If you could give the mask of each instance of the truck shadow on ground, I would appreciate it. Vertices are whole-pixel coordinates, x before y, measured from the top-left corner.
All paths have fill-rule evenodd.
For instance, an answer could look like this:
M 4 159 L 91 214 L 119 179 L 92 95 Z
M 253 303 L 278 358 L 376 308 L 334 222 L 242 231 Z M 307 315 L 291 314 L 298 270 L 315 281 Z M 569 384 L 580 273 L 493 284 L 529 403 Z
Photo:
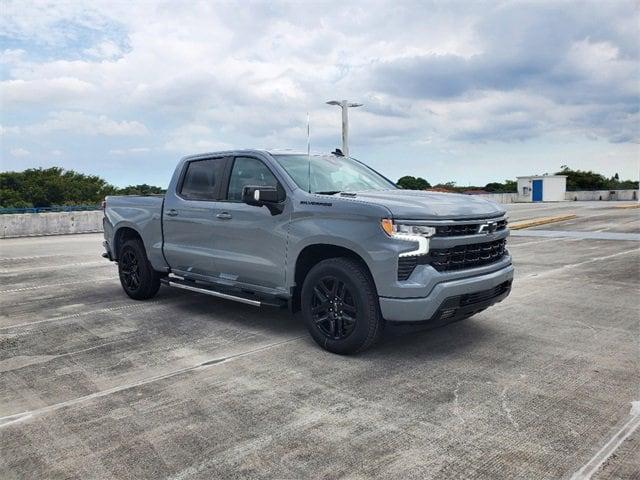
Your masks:
M 418 325 L 404 326 L 393 324 L 387 325 L 380 341 L 373 348 L 357 355 L 360 359 L 382 357 L 399 359 L 410 357 L 434 358 L 453 354 L 458 355 L 470 348 L 477 348 L 479 344 L 489 341 L 496 336 L 496 327 L 491 324 L 491 313 L 484 312 L 476 316 L 459 322 L 434 326 L 427 323 Z M 177 299 L 180 304 L 173 307 L 184 317 L 210 317 L 212 336 L 218 327 L 228 329 L 249 329 L 255 333 L 260 333 L 266 336 L 299 335 L 304 336 L 305 347 L 329 355 L 334 355 L 321 350 L 310 337 L 299 315 L 291 315 L 288 310 L 271 307 L 256 307 L 204 296 L 196 293 L 174 291 L 165 293 L 167 297 Z M 191 301 L 179 301 L 183 299 Z
M 362 355 L 383 356 L 399 358 L 409 357 L 414 358 L 434 359 L 453 355 L 458 356 L 471 349 L 476 349 L 481 345 L 496 339 L 496 327 L 491 324 L 491 316 L 486 313 L 458 322 L 432 326 L 428 324 L 405 327 L 394 325 L 387 326 L 383 337 L 376 347 Z

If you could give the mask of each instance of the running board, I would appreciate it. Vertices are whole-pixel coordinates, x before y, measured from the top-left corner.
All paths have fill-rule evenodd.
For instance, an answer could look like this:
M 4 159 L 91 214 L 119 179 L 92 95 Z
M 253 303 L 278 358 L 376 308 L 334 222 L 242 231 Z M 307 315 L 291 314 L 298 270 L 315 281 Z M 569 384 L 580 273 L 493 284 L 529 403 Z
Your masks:
M 235 294 L 222 292 L 213 288 L 194 282 L 173 277 L 168 277 L 170 278 L 163 279 L 162 283 L 168 286 L 204 294 L 216 297 L 258 307 L 265 306 L 272 306 L 281 307 L 286 306 L 286 301 L 277 298 L 271 299 L 255 299 Z

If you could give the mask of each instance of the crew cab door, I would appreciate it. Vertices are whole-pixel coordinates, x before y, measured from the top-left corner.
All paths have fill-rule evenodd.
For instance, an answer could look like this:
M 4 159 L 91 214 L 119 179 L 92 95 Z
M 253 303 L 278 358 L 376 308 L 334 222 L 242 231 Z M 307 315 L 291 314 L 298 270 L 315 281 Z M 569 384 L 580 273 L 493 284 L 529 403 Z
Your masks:
M 290 219 L 291 205 L 280 182 L 265 162 L 258 158 L 247 156 L 239 156 L 234 158 L 228 169 L 228 181 L 224 189 L 224 199 L 221 205 L 221 217 L 216 219 L 216 263 L 217 274 L 221 279 L 236 283 L 268 288 L 285 292 L 285 260 L 288 223 Z M 259 207 L 242 203 L 242 193 L 244 186 L 272 186 L 278 188 L 282 197 L 282 211 L 273 215 L 266 206 Z
M 162 220 L 165 258 L 174 273 L 205 279 L 216 273 L 216 242 L 217 230 L 223 226 L 216 215 L 220 215 L 221 199 L 226 168 L 231 159 L 226 157 L 195 159 L 185 163 L 175 189 L 166 193 Z

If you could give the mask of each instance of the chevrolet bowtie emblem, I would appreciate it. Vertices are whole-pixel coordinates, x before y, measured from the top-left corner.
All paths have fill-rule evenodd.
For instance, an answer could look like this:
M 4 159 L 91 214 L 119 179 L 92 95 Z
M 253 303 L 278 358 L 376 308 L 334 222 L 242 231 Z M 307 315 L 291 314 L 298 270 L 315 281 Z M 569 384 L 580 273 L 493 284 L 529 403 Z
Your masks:
M 489 222 L 485 224 L 482 224 L 479 226 L 478 233 L 486 233 L 488 234 L 496 232 L 497 226 L 496 222 Z

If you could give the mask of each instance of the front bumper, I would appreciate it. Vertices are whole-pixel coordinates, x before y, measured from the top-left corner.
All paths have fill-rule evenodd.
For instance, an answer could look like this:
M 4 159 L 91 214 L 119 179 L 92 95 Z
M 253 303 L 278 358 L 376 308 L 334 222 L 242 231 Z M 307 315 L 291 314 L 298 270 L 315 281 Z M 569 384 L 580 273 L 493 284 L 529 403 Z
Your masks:
M 511 264 L 501 269 L 487 274 L 443 282 L 435 285 L 427 297 L 401 298 L 379 297 L 382 316 L 388 321 L 405 322 L 419 322 L 446 318 L 452 320 L 472 314 L 504 299 L 510 292 L 514 269 Z

